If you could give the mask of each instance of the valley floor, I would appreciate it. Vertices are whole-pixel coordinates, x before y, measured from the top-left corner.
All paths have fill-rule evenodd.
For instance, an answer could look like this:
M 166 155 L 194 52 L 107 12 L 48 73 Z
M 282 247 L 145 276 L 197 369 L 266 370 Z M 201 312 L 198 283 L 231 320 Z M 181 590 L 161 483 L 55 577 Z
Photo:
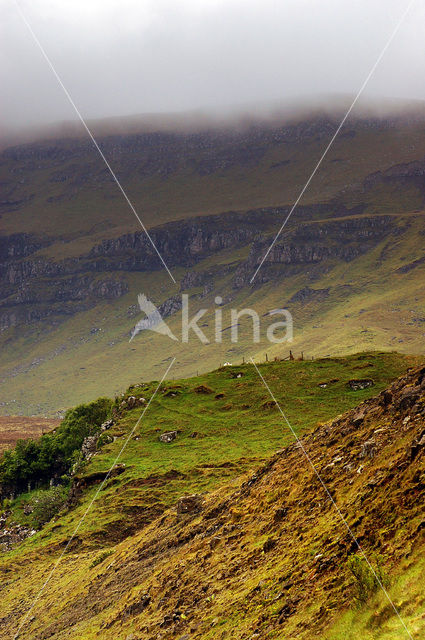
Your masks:
M 19 416 L 0 416 L 0 454 L 6 449 L 13 447 L 19 439 L 32 438 L 36 438 L 58 426 L 60 420 L 50 418 Z

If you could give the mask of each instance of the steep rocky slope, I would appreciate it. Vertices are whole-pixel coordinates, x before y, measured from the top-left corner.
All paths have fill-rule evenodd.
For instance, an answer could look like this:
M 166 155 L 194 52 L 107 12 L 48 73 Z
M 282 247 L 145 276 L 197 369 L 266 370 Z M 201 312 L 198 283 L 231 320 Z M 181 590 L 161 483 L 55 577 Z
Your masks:
M 27 617 L 19 638 L 131 639 L 136 640 L 196 638 L 321 638 L 332 640 L 347 638 L 378 639 L 422 638 L 424 631 L 425 602 L 422 587 L 425 571 L 423 559 L 425 517 L 422 498 L 425 474 L 425 367 L 412 369 L 381 393 L 331 421 L 323 423 L 297 443 L 287 445 L 253 473 L 213 493 L 182 501 L 141 530 L 100 555 L 85 545 L 81 530 L 61 561 L 48 588 Z M 14 633 L 63 545 L 46 545 L 42 554 L 36 545 L 15 553 L 4 563 L 2 638 Z M 377 573 L 406 627 L 402 624 L 382 590 L 368 578 L 368 569 L 359 551 L 357 541 Z M 284 435 L 289 428 L 278 411 L 272 408 L 274 429 Z M 276 383 L 272 365 L 260 365 L 260 370 L 274 392 Z M 114 477 L 105 490 L 112 491 Z M 325 492 L 316 471 L 329 491 Z

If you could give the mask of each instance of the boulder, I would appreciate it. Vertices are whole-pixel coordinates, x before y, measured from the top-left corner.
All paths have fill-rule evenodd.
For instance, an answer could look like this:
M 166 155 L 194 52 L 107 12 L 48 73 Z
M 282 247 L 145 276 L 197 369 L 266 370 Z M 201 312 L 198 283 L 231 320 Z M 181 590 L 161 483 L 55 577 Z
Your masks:
M 373 379 L 369 378 L 364 378 L 366 379 L 353 379 L 348 381 L 347 385 L 351 390 L 356 391 L 365 389 L 374 386 L 374 382 Z
M 420 394 L 420 387 L 409 387 L 403 391 L 399 398 L 395 403 L 397 408 L 401 411 L 405 411 L 411 408 L 416 402 Z
M 132 409 L 146 404 L 146 400 L 144 397 L 128 396 L 127 398 L 123 400 L 120 404 L 120 409 L 125 410 L 132 410 Z
M 421 450 L 425 448 L 425 432 L 423 432 L 415 439 L 411 446 L 410 453 L 412 462 L 415 458 L 421 452 Z
M 89 436 L 84 439 L 81 449 L 81 452 L 84 459 L 89 459 L 96 451 L 97 445 L 97 441 L 98 437 L 96 436 Z
M 353 416 L 352 421 L 355 426 L 359 426 L 364 420 L 365 416 L 365 411 L 362 409 L 361 409 Z
M 127 407 L 128 409 L 132 409 L 136 407 L 142 406 L 146 404 L 146 399 L 143 397 L 128 396 L 127 401 Z
M 178 389 L 169 389 L 164 392 L 164 396 L 167 397 L 175 397 L 181 393 Z
M 112 427 L 114 423 L 113 419 L 110 419 L 101 424 L 101 431 L 104 431 Z
M 129 396 L 127 399 L 127 405 L 128 409 L 131 409 L 135 407 L 137 402 L 137 398 L 134 396 Z
M 328 380 L 330 381 L 325 381 L 318 383 L 318 386 L 321 388 L 326 388 L 330 385 L 337 383 L 340 380 L 335 378 L 333 379 Z
M 377 444 L 375 440 L 371 439 L 363 443 L 361 451 L 360 457 L 365 458 L 365 457 L 372 458 L 376 455 L 377 451 Z
M 169 431 L 171 432 L 166 432 L 160 435 L 159 438 L 160 442 L 167 443 L 169 443 L 176 439 L 177 435 L 177 431 Z
M 217 536 L 213 536 L 210 540 L 210 548 L 213 549 L 219 545 L 222 540 L 222 538 L 221 537 L 216 535 Z
M 382 406 L 386 407 L 391 404 L 391 403 L 393 399 L 392 393 L 388 390 L 384 390 L 379 396 L 379 401 L 381 405 Z

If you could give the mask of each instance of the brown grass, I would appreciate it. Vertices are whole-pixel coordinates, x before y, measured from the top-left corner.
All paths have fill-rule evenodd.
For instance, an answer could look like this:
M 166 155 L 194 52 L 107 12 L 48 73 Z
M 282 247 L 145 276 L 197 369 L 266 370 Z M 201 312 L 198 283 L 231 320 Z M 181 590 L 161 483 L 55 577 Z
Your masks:
M 12 448 L 19 439 L 38 438 L 44 433 L 57 427 L 60 421 L 50 418 L 35 417 L 15 416 L 0 416 L 0 453 L 9 448 Z

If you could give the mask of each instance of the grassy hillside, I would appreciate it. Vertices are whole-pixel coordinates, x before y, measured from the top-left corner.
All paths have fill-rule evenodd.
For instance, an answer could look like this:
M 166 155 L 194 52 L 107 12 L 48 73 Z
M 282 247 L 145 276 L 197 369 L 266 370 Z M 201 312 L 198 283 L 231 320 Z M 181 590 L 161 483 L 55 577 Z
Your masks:
M 214 129 L 189 133 L 156 133 L 103 137 L 101 143 L 145 223 L 157 234 L 165 233 L 162 224 L 173 220 L 163 258 L 171 261 L 176 287 L 161 268 L 140 263 L 147 248 L 123 250 L 121 254 L 89 253 L 105 241 L 116 242 L 138 226 L 89 144 L 83 139 L 50 140 L 5 150 L 0 156 L 0 178 L 6 194 L 0 205 L 2 232 L 0 239 L 0 378 L 2 385 L 0 414 L 54 415 L 59 411 L 104 393 L 112 395 L 136 379 L 157 379 L 171 352 L 177 357 L 173 375 L 186 377 L 213 369 L 226 361 L 237 363 L 250 357 L 286 357 L 290 348 L 309 357 L 334 356 L 373 348 L 423 354 L 424 324 L 424 204 L 423 157 L 424 123 L 417 118 L 359 119 L 346 124 L 278 244 L 303 249 L 302 229 L 316 227 L 308 244 L 313 254 L 318 247 L 331 254 L 319 261 L 265 264 L 253 286 L 248 281 L 255 268 L 254 244 L 259 243 L 265 250 L 336 126 L 333 118 L 325 117 L 290 123 L 260 123 L 244 129 Z M 223 314 L 230 314 L 230 307 L 253 307 L 261 316 L 274 308 L 287 307 L 294 316 L 294 344 L 273 347 L 264 340 L 253 345 L 249 325 L 242 323 L 239 344 L 232 344 L 225 325 L 222 344 L 172 343 L 164 337 L 146 331 L 129 344 L 130 331 L 141 316 L 137 308 L 137 293 L 144 293 L 158 305 L 177 295 L 188 272 L 199 275 L 202 283 L 187 286 L 193 312 L 207 306 L 205 333 L 212 337 L 216 295 L 224 298 Z M 223 247 L 185 254 L 184 238 L 192 226 L 203 226 L 210 232 L 227 232 Z M 369 226 L 352 240 L 347 232 L 339 238 L 335 228 L 369 219 Z M 371 243 L 371 221 L 385 220 L 388 227 Z M 166 320 L 175 333 L 180 334 L 181 314 L 177 311 Z M 245 220 L 251 235 L 243 242 L 232 237 Z M 332 250 L 347 247 L 357 249 L 351 258 L 334 257 Z M 183 246 L 173 254 L 168 245 L 181 233 Z M 12 233 L 19 235 L 16 247 L 8 244 Z M 245 279 L 240 286 L 236 281 L 242 269 Z
M 193 216 L 293 203 L 339 123 L 336 119 L 324 117 L 294 123 L 268 124 L 260 121 L 248 129 L 215 129 L 186 134 L 158 133 L 127 136 L 112 136 L 101 139 L 103 150 L 147 227 Z M 48 250 L 51 256 L 77 255 L 101 239 L 139 228 L 136 220 L 94 149 L 85 139 L 65 139 L 36 143 L 4 151 L 0 157 L 0 177 L 6 195 L 1 205 L 3 233 L 43 233 L 59 241 Z M 303 199 L 304 205 L 328 201 L 347 188 L 360 184 L 370 174 L 387 169 L 393 165 L 422 159 L 425 152 L 424 122 L 415 120 L 397 118 L 381 121 L 377 119 L 351 121 L 337 139 Z M 370 204 L 382 212 L 394 209 L 394 193 L 369 193 Z M 421 204 L 421 197 L 410 189 L 396 195 L 396 201 L 415 207 Z M 346 196 L 353 201 L 359 200 L 355 192 Z
M 179 293 L 161 272 L 125 273 L 130 292 L 116 300 L 99 302 L 91 308 L 73 315 L 9 329 L 2 334 L 2 359 L 0 366 L 3 405 L 0 410 L 4 414 L 18 413 L 51 415 L 55 412 L 105 393 L 110 396 L 137 379 L 159 378 L 172 354 L 177 358 L 171 376 L 190 376 L 213 369 L 227 361 L 237 364 L 253 356 L 261 358 L 287 357 L 290 347 L 298 357 L 302 350 L 306 357 L 334 356 L 373 348 L 423 354 L 425 306 L 425 262 L 413 263 L 423 255 L 423 214 L 393 216 L 395 227 L 391 235 L 383 239 L 371 250 L 348 262 L 329 258 L 326 263 L 294 266 L 279 265 L 270 281 L 233 289 L 232 279 L 239 264 L 247 258 L 249 248 L 222 250 L 202 260 L 190 270 L 196 273 L 211 273 L 206 280 L 213 288 L 204 296 L 201 287 L 189 288 L 191 315 L 201 308 L 209 309 L 203 320 L 203 330 L 210 340 L 214 335 L 214 299 L 218 294 L 224 298 L 222 343 L 200 344 L 196 338 L 185 344 L 145 330 L 129 343 L 131 330 L 142 315 L 137 309 L 137 294 L 144 292 L 157 304 Z M 262 316 L 273 308 L 287 307 L 294 317 L 294 340 L 292 344 L 272 345 L 265 340 L 265 330 L 270 322 Z M 252 325 L 247 321 L 241 323 L 237 345 L 230 342 L 230 309 L 252 307 L 264 320 L 260 344 L 252 343 Z M 181 334 L 181 312 L 167 318 L 168 325 L 177 336 Z M 187 270 L 178 267 L 174 273 L 180 282 Z M 310 297 L 297 297 L 307 286 Z M 325 226 L 330 220 L 321 220 L 314 224 Z
M 372 586 L 365 602 L 356 605 L 359 585 L 348 568 L 355 549 L 312 473 L 252 365 L 226 367 L 201 377 L 164 383 L 118 462 L 117 456 L 143 408 L 129 409 L 129 396 L 149 400 L 158 383 L 134 384 L 118 401 L 114 426 L 106 432 L 114 441 L 106 443 L 74 479 L 73 506 L 1 558 L 2 584 L 2 638 L 11 637 L 99 488 L 103 475 L 115 461 L 117 471 L 104 485 L 43 594 L 34 607 L 19 637 L 90 640 L 96 638 L 180 638 L 186 634 L 197 639 L 258 637 L 265 638 L 311 637 L 312 632 L 330 640 L 352 637 L 387 640 L 404 637 L 398 623 L 381 594 Z M 420 587 L 424 567 L 418 556 L 421 548 L 419 489 L 423 463 L 420 447 L 412 457 L 409 448 L 424 428 L 420 373 L 410 374 L 377 401 L 370 399 L 419 359 L 400 355 L 369 352 L 339 359 L 261 364 L 260 369 L 297 433 L 305 435 L 305 445 L 359 539 L 390 582 L 390 591 L 416 639 L 422 632 L 423 599 Z M 175 507 L 182 494 L 203 494 L 202 512 L 176 516 Z M 8 523 L 31 524 L 32 514 L 22 510 L 34 497 L 26 493 L 12 503 Z M 348 388 L 348 380 L 372 377 L 374 386 L 356 392 Z M 158 441 L 159 434 L 176 429 L 178 438 L 168 444 Z M 330 418 L 363 402 L 365 406 L 331 422 Z

